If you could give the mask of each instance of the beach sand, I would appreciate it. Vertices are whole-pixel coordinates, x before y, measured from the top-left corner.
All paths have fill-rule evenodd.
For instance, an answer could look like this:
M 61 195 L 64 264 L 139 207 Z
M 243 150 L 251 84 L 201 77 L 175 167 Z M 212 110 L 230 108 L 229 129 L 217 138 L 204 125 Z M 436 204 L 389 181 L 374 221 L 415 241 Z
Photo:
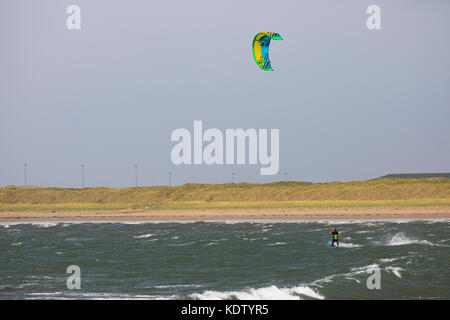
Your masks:
M 0 222 L 56 221 L 109 221 L 113 222 L 154 221 L 215 221 L 238 220 L 357 220 L 390 219 L 426 220 L 431 219 L 450 219 L 450 206 L 434 206 L 432 207 L 370 207 L 348 208 L 305 208 L 283 209 L 262 209 L 222 210 L 173 210 L 169 211 L 145 210 L 97 211 L 70 211 L 48 212 L 0 212 Z

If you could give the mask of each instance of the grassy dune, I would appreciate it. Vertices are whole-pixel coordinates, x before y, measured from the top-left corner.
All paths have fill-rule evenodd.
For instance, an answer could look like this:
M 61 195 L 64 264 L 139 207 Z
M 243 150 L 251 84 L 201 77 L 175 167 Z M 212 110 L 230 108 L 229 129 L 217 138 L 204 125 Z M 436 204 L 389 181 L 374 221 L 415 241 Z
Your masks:
M 309 208 L 342 207 L 399 206 L 450 206 L 450 179 L 444 178 L 402 179 L 387 178 L 362 181 L 322 183 L 296 182 L 280 182 L 261 184 L 248 183 L 228 184 L 188 184 L 172 187 L 162 186 L 135 188 L 107 188 L 103 187 L 79 189 L 58 188 L 20 187 L 11 186 L 0 189 L 0 211 L 53 211 L 106 210 L 110 211 L 135 209 L 146 210 L 221 209 L 235 209 L 246 208 L 250 209 L 267 208 Z

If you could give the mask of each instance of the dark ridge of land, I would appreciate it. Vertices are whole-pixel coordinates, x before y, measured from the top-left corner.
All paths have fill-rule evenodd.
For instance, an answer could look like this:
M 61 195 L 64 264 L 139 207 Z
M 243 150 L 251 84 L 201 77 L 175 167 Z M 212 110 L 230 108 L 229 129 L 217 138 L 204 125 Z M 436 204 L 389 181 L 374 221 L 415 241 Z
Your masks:
M 403 179 L 418 178 L 450 178 L 450 173 L 405 173 L 403 174 L 388 174 L 381 177 L 379 178 L 399 178 Z

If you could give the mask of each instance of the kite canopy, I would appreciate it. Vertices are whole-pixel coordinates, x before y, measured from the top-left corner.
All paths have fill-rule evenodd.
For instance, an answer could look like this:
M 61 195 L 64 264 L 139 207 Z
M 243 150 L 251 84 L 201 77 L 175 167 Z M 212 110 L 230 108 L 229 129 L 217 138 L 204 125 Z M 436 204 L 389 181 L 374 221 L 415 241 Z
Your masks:
M 269 71 L 273 71 L 269 58 L 269 47 L 271 39 L 278 40 L 283 40 L 281 36 L 277 33 L 267 32 L 260 32 L 254 37 L 252 46 L 253 50 L 253 54 L 255 61 L 262 70 Z

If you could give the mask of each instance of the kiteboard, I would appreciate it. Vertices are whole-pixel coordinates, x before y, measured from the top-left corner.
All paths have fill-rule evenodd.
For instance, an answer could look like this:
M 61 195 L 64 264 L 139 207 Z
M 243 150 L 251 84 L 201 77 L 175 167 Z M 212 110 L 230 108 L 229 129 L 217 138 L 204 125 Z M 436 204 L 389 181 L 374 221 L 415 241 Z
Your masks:
M 335 243 L 332 247 L 332 245 L 330 242 L 328 245 L 329 248 L 338 248 L 338 247 Z

